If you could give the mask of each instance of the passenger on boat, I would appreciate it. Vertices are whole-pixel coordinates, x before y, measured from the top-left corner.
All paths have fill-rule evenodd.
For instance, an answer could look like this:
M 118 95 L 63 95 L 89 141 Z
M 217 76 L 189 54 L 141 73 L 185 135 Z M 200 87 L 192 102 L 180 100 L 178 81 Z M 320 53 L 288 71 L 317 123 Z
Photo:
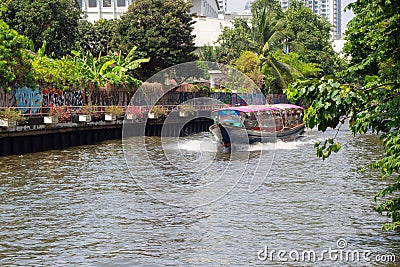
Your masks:
M 239 119 L 240 127 L 244 127 L 244 123 L 246 118 L 246 114 L 244 112 L 240 112 L 239 117 Z
M 257 124 L 257 120 L 254 114 L 252 112 L 249 116 L 248 114 L 244 122 L 244 125 L 246 129 L 250 129 L 256 126 Z
M 282 118 L 280 112 L 274 112 L 275 121 L 276 131 L 281 131 L 283 128 L 283 123 Z

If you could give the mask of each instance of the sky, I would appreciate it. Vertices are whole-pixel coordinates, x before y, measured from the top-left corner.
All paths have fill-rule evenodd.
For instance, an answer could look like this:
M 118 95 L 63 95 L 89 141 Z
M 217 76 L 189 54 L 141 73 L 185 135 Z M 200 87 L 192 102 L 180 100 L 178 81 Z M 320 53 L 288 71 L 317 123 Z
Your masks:
M 241 13 L 244 9 L 244 7 L 246 3 L 248 0 L 227 0 L 228 2 L 228 12 L 232 13 L 234 12 Z M 354 16 L 353 12 L 349 11 L 345 12 L 343 10 L 347 4 L 349 4 L 351 2 L 355 2 L 355 0 L 343 0 L 341 1 L 342 9 L 342 32 L 344 32 L 345 31 L 347 22 Z

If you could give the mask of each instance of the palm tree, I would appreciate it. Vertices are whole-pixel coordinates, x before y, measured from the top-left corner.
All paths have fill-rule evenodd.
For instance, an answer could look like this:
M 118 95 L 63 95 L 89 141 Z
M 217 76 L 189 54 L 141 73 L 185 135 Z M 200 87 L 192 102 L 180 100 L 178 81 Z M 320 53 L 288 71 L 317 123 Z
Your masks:
M 282 42 L 285 38 L 284 29 L 284 21 L 278 17 L 278 14 L 268 6 L 266 4 L 261 8 L 254 8 L 252 11 L 253 15 L 252 24 L 253 38 L 256 43 L 259 47 L 259 52 L 262 56 L 267 53 L 271 50 L 282 46 Z
M 258 53 L 260 57 L 260 67 L 262 72 L 265 76 L 265 83 L 269 86 L 271 91 L 275 93 L 281 93 L 283 88 L 286 88 L 288 83 L 293 80 L 294 76 L 298 77 L 300 72 L 287 64 L 279 61 L 273 56 L 273 51 L 278 49 L 283 50 L 286 45 L 286 42 L 288 34 L 285 30 L 284 24 L 284 20 L 277 11 L 277 9 L 270 3 L 266 0 L 261 0 L 257 2 L 256 6 L 252 8 L 252 13 L 253 17 L 252 22 L 252 27 L 253 37 L 258 46 Z

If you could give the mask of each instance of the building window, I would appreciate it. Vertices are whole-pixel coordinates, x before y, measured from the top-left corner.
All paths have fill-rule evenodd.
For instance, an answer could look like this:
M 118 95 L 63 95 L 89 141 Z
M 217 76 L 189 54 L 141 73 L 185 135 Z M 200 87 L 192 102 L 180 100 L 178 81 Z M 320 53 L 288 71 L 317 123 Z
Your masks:
M 91 7 L 97 7 L 97 0 L 89 0 L 88 6 Z
M 79 7 L 82 8 L 82 0 L 77 0 Z
M 117 6 L 120 7 L 125 7 L 126 5 L 126 4 L 125 0 L 117 0 Z
M 111 7 L 111 0 L 103 0 L 103 7 Z

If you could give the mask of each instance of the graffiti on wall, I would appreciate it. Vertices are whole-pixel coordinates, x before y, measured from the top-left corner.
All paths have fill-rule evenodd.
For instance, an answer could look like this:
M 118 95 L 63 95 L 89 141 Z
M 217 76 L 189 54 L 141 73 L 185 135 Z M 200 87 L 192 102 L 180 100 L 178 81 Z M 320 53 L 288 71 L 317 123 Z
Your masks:
M 20 88 L 16 88 L 9 92 L 5 90 L 0 90 L 0 107 L 18 107 L 21 112 L 25 114 L 32 114 L 39 113 L 42 107 L 48 107 L 50 104 L 58 106 L 84 106 L 86 103 L 83 93 L 79 90 L 62 90 L 50 88 L 35 88 L 33 89 L 25 87 Z M 238 97 L 229 93 L 215 93 L 193 92 L 178 92 L 170 91 L 159 100 L 159 104 L 166 105 L 176 105 L 194 98 L 207 97 L 211 97 L 229 104 L 265 104 L 265 99 L 262 95 L 254 94 L 242 94 Z M 117 105 L 122 106 L 126 106 L 129 101 L 127 92 L 124 90 L 119 90 L 115 88 L 105 90 L 88 90 L 87 94 L 87 98 L 93 105 L 104 106 Z M 266 96 L 267 103 L 271 104 L 276 103 L 287 103 L 288 101 L 285 95 L 281 94 L 270 94 Z M 196 104 L 201 105 L 201 100 Z
M 51 88 L 33 88 L 24 87 L 20 88 L 14 88 L 11 92 L 0 89 L 0 107 L 18 107 L 21 112 L 25 114 L 32 114 L 39 113 L 42 107 L 47 107 L 51 105 L 60 106 L 83 106 L 85 103 L 84 96 L 80 90 L 70 90 L 72 89 L 63 90 Z M 129 100 L 125 90 L 96 90 L 89 93 L 91 95 L 87 98 L 91 99 L 92 103 L 101 106 L 115 105 L 126 106 Z
M 0 88 L 0 107 L 10 107 L 15 106 L 15 99 L 13 95 L 9 92 L 5 90 L 1 90 Z
M 63 90 L 51 88 L 43 88 L 42 91 L 43 96 L 42 99 L 42 105 L 43 107 L 47 107 L 51 104 L 57 106 L 83 106 L 84 104 L 82 94 L 80 90 Z
M 19 111 L 20 111 L 24 114 L 30 114 L 28 113 L 34 114 L 39 112 L 42 105 L 42 90 L 39 88 L 32 89 L 27 87 L 24 87 L 20 88 L 16 88 L 12 90 L 12 94 L 15 100 L 15 102 L 14 106 L 20 108 Z
M 99 89 L 101 90 L 94 90 L 89 93 L 90 95 L 90 99 L 92 102 L 92 104 L 95 104 L 99 106 L 112 106 L 110 105 L 126 106 L 128 102 L 126 90 L 105 90 Z

